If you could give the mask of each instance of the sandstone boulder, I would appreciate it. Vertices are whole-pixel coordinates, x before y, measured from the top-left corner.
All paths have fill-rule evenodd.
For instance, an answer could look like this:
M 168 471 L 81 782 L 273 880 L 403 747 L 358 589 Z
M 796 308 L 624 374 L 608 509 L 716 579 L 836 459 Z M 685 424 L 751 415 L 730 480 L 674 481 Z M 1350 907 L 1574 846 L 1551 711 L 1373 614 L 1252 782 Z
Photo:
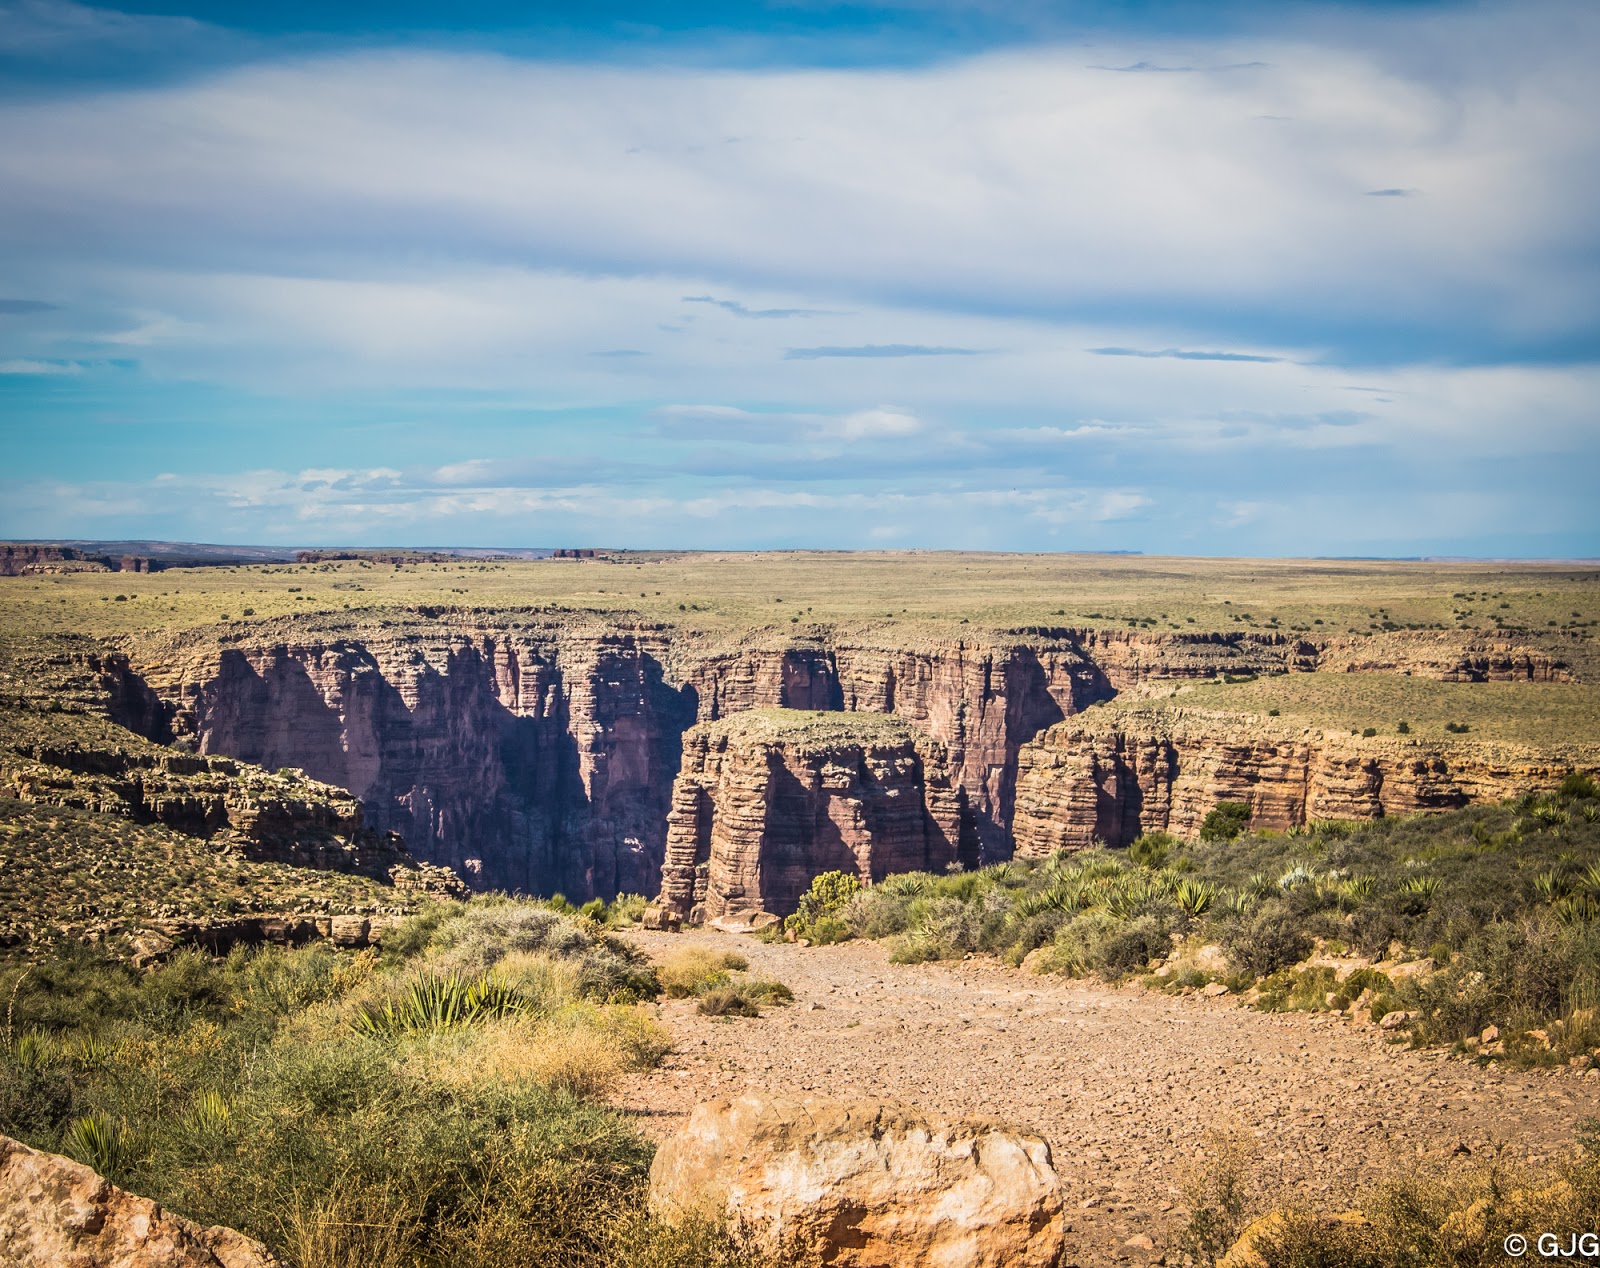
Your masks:
M 87 1167 L 62 1156 L 37 1151 L 0 1134 L 0 1259 L 11 1268 L 284 1268 L 266 1248 L 229 1228 L 203 1226 L 164 1211 L 157 1203 L 119 1189 Z
M 726 1216 L 741 1223 L 768 1245 L 796 1245 L 841 1268 L 1044 1268 L 1055 1263 L 1065 1241 L 1061 1193 L 1049 1146 L 1042 1138 L 985 1122 L 945 1122 L 926 1119 L 905 1107 L 870 1101 L 791 1100 L 750 1095 L 697 1105 L 684 1129 L 658 1151 L 651 1172 L 651 1207 L 668 1217 L 689 1213 Z

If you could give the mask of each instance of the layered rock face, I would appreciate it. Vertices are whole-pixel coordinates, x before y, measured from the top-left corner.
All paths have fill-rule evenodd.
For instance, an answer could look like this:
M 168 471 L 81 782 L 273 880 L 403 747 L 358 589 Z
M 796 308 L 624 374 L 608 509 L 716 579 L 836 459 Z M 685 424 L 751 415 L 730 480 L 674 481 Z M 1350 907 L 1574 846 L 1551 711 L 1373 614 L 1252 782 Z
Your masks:
M 654 893 L 665 853 L 667 817 L 683 732 L 693 723 L 764 707 L 894 713 L 912 720 L 945 745 L 945 771 L 968 796 L 982 853 L 1005 856 L 1017 750 L 1039 729 L 1112 692 L 1102 673 L 1068 641 L 1049 646 L 955 644 L 915 651 L 805 640 L 794 646 L 713 647 L 656 627 L 584 627 L 560 618 L 497 623 L 429 614 L 423 620 L 353 638 L 316 639 L 287 622 L 256 628 L 220 651 L 197 640 L 147 651 L 142 672 L 169 708 L 171 733 L 193 739 L 202 752 L 233 755 L 270 768 L 289 765 L 355 793 L 375 827 L 399 832 L 417 856 L 455 867 L 476 884 L 581 896 L 631 891 Z
M 284 1268 L 267 1248 L 229 1228 L 202 1226 L 164 1210 L 159 1204 L 114 1186 L 86 1166 L 64 1157 L 38 1151 L 0 1134 L 0 1260 L 16 1268 Z
M 968 1268 L 1047 1268 L 1060 1260 L 1065 1234 L 1061 1188 L 1049 1146 L 1041 1137 L 982 1122 L 933 1121 L 896 1105 L 870 1102 L 798 1101 L 750 1096 L 697 1105 L 682 1132 L 662 1146 L 651 1165 L 651 1207 L 670 1219 L 692 1214 L 738 1220 L 765 1245 L 797 1247 L 838 1268 L 924 1268 L 933 1265 Z
M 698 726 L 685 735 L 683 767 L 674 786 L 659 903 L 670 918 L 689 922 L 792 912 L 814 876 L 829 870 L 845 871 L 868 883 L 895 871 L 941 870 L 951 862 L 975 863 L 976 845 L 962 792 L 950 784 L 942 746 L 916 734 L 903 722 L 884 716 L 761 710 Z
M 943 747 L 944 774 L 966 796 L 981 861 L 1009 857 L 1022 748 L 1040 732 L 1143 682 L 1340 668 L 1456 678 L 1554 679 L 1568 672 L 1559 654 L 1455 633 L 1408 633 L 1343 643 L 1316 643 L 1278 632 L 1193 633 L 1045 627 L 916 635 L 818 626 L 717 635 L 567 612 L 419 608 L 409 612 L 269 621 L 142 643 L 131 667 L 103 656 L 100 677 L 122 682 L 120 711 L 141 733 L 192 740 L 201 752 L 300 770 L 358 796 L 373 828 L 401 833 L 417 857 L 454 867 L 476 885 L 584 897 L 630 891 L 654 894 L 666 851 L 672 792 L 686 728 L 761 707 L 888 714 L 906 719 Z
M 1368 739 L 1213 719 L 1179 720 L 1134 714 L 1086 725 L 1081 719 L 1054 726 L 1022 749 L 1013 826 L 1017 854 L 1036 857 L 1095 845 L 1126 846 L 1147 830 L 1165 830 L 1192 837 L 1219 800 L 1243 802 L 1252 807 L 1252 826 L 1282 830 L 1320 819 L 1357 820 L 1451 808 L 1559 783 L 1572 763 L 1490 743 L 1443 744 L 1395 739 Z
M 400 833 L 419 857 L 454 867 L 477 885 L 580 895 L 654 890 L 680 734 L 694 720 L 693 702 L 661 680 L 660 642 L 647 632 L 581 631 L 532 623 L 486 631 L 437 625 L 352 640 L 295 640 L 226 648 L 214 659 L 182 660 L 161 690 L 175 705 L 174 730 L 193 736 L 202 752 L 231 754 L 268 767 L 294 766 L 357 795 L 377 827 Z

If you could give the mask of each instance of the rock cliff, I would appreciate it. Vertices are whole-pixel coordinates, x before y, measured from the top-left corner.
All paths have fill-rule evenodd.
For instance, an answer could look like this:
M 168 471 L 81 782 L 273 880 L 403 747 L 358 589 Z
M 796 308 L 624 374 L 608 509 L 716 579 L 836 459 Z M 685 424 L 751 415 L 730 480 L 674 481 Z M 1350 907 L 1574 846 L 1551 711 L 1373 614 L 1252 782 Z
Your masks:
M 1342 669 L 1454 680 L 1554 681 L 1572 673 L 1559 642 L 1450 631 L 1404 631 L 1339 642 L 1280 632 L 1168 632 L 1078 627 L 784 626 L 721 633 L 562 609 L 416 608 L 243 622 L 129 643 L 127 661 L 101 653 L 99 677 L 122 685 L 120 711 L 137 730 L 271 768 L 296 767 L 359 798 L 372 828 L 400 833 L 418 857 L 456 868 L 476 886 L 587 896 L 657 891 L 684 734 L 690 726 L 759 708 L 889 713 L 907 720 L 943 747 L 944 770 L 970 810 L 980 861 L 1010 856 L 1021 751 L 1043 729 L 1076 718 L 1086 707 L 1153 683 Z
M 1020 756 L 1013 830 L 1017 854 L 1036 857 L 1102 843 L 1124 847 L 1149 829 L 1195 836 L 1206 815 L 1223 799 L 1251 805 L 1253 826 L 1281 830 L 1321 819 L 1364 819 L 1459 807 L 1473 801 L 1498 799 L 1559 782 L 1569 769 L 1600 764 L 1600 753 L 1542 753 L 1507 744 L 1356 737 L 1277 721 L 1127 710 L 1057 724 L 1025 746 Z
M 951 862 L 976 862 L 976 845 L 962 792 L 950 784 L 943 747 L 893 717 L 761 709 L 696 727 L 685 736 L 683 767 L 674 786 L 659 905 L 671 918 L 695 922 L 760 913 L 790 914 L 816 874 L 839 869 L 870 883 L 894 871 L 941 870 Z

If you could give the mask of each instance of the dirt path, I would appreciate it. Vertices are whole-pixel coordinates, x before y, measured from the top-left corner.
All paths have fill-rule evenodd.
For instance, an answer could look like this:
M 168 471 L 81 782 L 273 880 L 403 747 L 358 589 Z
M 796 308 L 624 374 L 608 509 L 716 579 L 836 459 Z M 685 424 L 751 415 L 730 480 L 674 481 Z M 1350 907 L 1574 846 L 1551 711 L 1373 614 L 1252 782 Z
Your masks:
M 809 949 L 723 934 L 633 934 L 628 936 L 654 956 L 694 940 L 747 955 L 753 971 L 789 984 L 797 1002 L 750 1020 L 700 1017 L 691 1001 L 664 1002 L 658 1012 L 678 1044 L 661 1068 L 628 1082 L 624 1103 L 658 1139 L 675 1131 L 695 1102 L 746 1090 L 902 1099 L 933 1115 L 994 1117 L 1044 1134 L 1067 1186 L 1073 1249 L 1080 1264 L 1156 1261 L 1182 1221 L 1178 1178 L 1215 1130 L 1254 1135 L 1263 1160 L 1304 1196 L 1330 1205 L 1395 1161 L 1453 1156 L 1464 1166 L 1502 1144 L 1511 1157 L 1541 1159 L 1567 1146 L 1577 1120 L 1600 1113 L 1600 1079 L 1567 1072 L 1513 1072 L 1391 1046 L 1374 1029 L 1306 1014 L 1256 1014 L 1225 999 L 1179 998 L 1031 976 L 988 960 L 909 966 L 890 965 L 882 944 L 856 942 Z M 1141 1233 L 1156 1242 L 1153 1253 L 1123 1245 Z

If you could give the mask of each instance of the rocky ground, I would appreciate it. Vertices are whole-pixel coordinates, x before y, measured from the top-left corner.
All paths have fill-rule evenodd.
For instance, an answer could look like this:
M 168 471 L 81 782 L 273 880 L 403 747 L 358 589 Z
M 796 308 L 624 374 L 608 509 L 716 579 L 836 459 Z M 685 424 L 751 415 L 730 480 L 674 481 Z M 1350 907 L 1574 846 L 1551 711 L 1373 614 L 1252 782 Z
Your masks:
M 1502 1148 L 1509 1159 L 1540 1161 L 1569 1145 L 1577 1121 L 1600 1112 L 1600 1079 L 1566 1071 L 1514 1071 L 1389 1044 L 1376 1029 L 1314 1015 L 1252 1013 L 1226 998 L 1175 997 L 1022 974 L 991 960 L 901 966 L 890 964 L 882 944 L 856 942 L 810 949 L 715 933 L 628 935 L 653 956 L 695 940 L 742 953 L 755 971 L 792 987 L 796 1003 L 748 1020 L 699 1016 L 692 1000 L 662 1002 L 658 1011 L 677 1045 L 659 1069 L 630 1080 L 623 1100 L 649 1135 L 661 1139 L 680 1127 L 695 1102 L 745 1091 L 895 1098 L 935 1115 L 991 1117 L 1040 1132 L 1050 1141 L 1068 1192 L 1069 1240 L 1078 1264 L 1160 1261 L 1186 1217 L 1180 1184 L 1220 1132 L 1253 1141 L 1265 1175 L 1308 1204 L 1338 1209 L 1360 1185 L 1397 1166 L 1480 1166 Z

